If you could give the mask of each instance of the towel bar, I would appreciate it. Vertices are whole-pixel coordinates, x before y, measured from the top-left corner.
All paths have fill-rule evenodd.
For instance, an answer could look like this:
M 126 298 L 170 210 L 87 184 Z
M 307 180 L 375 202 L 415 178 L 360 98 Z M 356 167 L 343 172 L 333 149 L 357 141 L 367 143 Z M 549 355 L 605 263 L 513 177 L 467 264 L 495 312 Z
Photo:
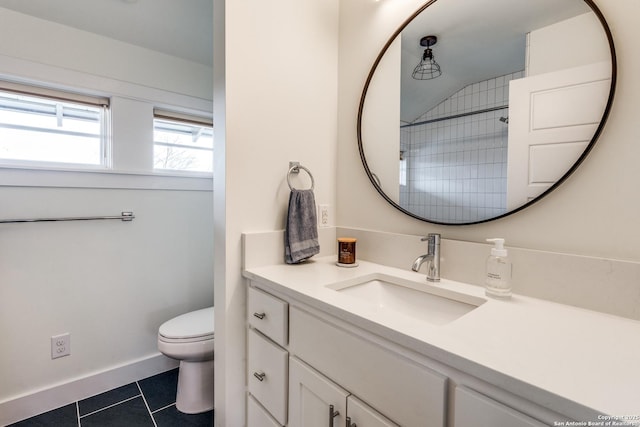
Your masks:
M 107 220 L 118 219 L 124 221 L 132 221 L 135 217 L 133 212 L 123 212 L 118 216 L 103 216 L 81 217 L 52 218 L 21 219 L 0 220 L 0 224 L 7 223 L 15 223 L 38 222 L 46 222 L 69 221 L 74 221 L 97 220 Z
M 293 186 L 292 186 L 290 178 L 292 173 L 298 173 L 300 169 L 306 171 L 309 176 L 311 180 L 311 186 L 310 190 L 314 190 L 314 180 L 313 176 L 310 171 L 310 170 L 303 166 L 298 164 L 295 164 L 289 168 L 287 175 L 287 182 L 289 187 L 293 192 L 294 188 Z

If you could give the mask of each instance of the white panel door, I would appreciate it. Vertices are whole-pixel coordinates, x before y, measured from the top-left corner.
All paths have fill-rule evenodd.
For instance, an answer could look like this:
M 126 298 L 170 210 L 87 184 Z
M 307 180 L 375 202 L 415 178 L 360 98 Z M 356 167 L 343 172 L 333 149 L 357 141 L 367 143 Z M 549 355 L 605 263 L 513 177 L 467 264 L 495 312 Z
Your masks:
M 290 357 L 289 368 L 289 427 L 325 427 L 330 426 L 341 427 L 345 425 L 345 417 L 347 408 L 346 404 L 349 393 L 310 367 L 294 357 Z M 330 415 L 330 405 L 332 405 L 335 416 Z
M 591 140 L 603 115 L 610 88 L 611 68 L 610 63 L 597 63 L 590 65 L 548 73 L 511 81 L 509 91 L 509 124 L 507 180 L 507 209 L 513 209 L 533 199 L 545 191 L 564 175 L 580 156 Z

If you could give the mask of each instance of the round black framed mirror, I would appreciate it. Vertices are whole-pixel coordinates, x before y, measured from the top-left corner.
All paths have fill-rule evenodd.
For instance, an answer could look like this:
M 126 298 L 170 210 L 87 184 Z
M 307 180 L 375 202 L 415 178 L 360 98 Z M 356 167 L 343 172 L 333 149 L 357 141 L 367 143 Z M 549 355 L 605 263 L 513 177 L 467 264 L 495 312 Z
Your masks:
M 518 212 L 543 198 L 569 177 L 586 157 L 600 135 L 611 108 L 615 90 L 617 64 L 611 32 L 601 12 L 591 0 L 431 0 L 415 11 L 391 36 L 374 62 L 363 89 L 357 117 L 357 133 L 360 156 L 369 179 L 381 196 L 400 211 L 417 219 L 437 224 L 458 225 L 487 222 Z

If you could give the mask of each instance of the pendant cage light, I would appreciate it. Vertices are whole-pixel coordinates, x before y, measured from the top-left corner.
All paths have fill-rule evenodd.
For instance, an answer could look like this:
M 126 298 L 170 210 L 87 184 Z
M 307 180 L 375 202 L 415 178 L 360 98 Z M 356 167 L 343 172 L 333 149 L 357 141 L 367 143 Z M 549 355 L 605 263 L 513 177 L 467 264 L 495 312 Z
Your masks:
M 412 77 L 417 80 L 428 80 L 436 78 L 442 74 L 440 66 L 435 60 L 431 47 L 437 43 L 437 37 L 432 35 L 423 37 L 420 41 L 420 45 L 426 48 L 419 63 L 412 72 Z

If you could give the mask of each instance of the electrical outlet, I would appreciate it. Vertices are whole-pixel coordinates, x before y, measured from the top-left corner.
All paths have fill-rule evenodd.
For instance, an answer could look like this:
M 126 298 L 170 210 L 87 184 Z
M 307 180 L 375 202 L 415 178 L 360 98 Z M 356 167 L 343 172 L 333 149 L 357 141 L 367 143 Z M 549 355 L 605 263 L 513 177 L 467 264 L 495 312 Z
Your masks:
M 319 225 L 322 227 L 328 227 L 330 224 L 330 206 L 328 205 L 319 205 L 318 207 L 318 211 Z
M 66 333 L 51 337 L 51 358 L 54 359 L 61 357 L 70 355 L 70 333 Z

